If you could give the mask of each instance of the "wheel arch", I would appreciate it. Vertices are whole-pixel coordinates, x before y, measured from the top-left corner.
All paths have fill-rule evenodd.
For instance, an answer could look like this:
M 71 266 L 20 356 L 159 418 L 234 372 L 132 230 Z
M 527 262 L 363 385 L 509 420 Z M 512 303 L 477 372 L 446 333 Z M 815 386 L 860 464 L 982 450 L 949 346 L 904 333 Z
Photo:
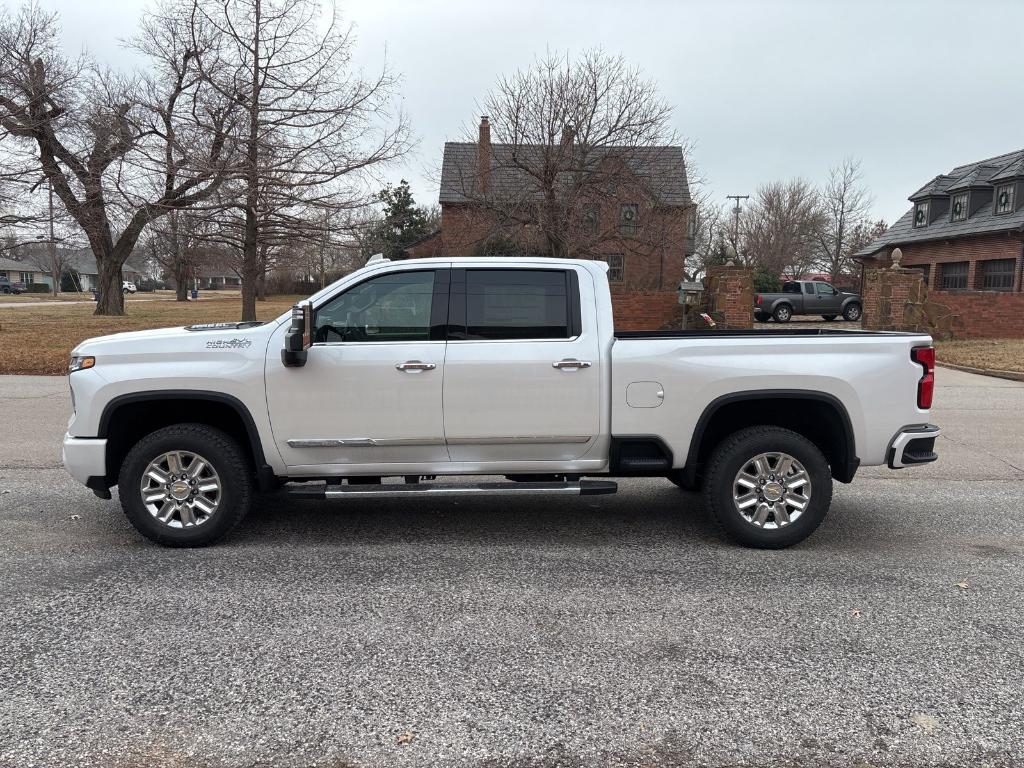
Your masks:
M 784 427 L 793 430 L 815 443 L 827 458 L 834 478 L 847 484 L 852 481 L 860 462 L 856 454 L 855 435 L 847 409 L 838 398 L 828 393 L 805 390 L 776 389 L 743 391 L 720 396 L 711 402 L 702 413 L 694 429 L 683 471 L 683 478 L 692 485 L 697 483 L 701 467 L 716 445 L 729 435 L 745 427 L 760 424 Z
M 237 440 L 249 458 L 261 488 L 268 485 L 273 480 L 273 471 L 266 462 L 263 446 L 255 421 L 246 405 L 236 397 L 222 392 L 199 390 L 155 390 L 125 394 L 114 398 L 104 407 L 99 420 L 97 437 L 107 439 L 106 464 L 106 487 L 114 486 L 122 463 L 129 450 L 139 439 L 157 429 L 177 423 L 202 423 L 222 430 Z

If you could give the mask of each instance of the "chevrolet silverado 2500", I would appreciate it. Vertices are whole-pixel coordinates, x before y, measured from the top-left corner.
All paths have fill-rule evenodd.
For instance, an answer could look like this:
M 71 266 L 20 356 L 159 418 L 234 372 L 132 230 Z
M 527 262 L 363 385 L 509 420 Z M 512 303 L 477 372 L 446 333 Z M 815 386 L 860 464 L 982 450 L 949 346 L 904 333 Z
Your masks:
M 87 340 L 73 350 L 70 367 L 73 412 L 62 449 L 69 473 L 105 499 L 116 484 L 122 509 L 142 535 L 168 546 L 197 546 L 217 541 L 244 517 L 256 492 L 275 491 L 322 499 L 459 494 L 598 494 L 616 491 L 615 477 L 662 475 L 683 488 L 703 487 L 706 506 L 728 534 L 745 545 L 774 548 L 797 543 L 818 528 L 830 505 L 833 481 L 851 482 L 860 464 L 901 467 L 932 461 L 938 428 L 929 424 L 935 356 L 928 335 L 827 330 L 615 332 L 605 264 L 595 261 L 454 258 L 370 263 L 270 322 L 213 324 L 119 334 Z M 501 482 L 457 482 L 482 475 L 505 477 Z

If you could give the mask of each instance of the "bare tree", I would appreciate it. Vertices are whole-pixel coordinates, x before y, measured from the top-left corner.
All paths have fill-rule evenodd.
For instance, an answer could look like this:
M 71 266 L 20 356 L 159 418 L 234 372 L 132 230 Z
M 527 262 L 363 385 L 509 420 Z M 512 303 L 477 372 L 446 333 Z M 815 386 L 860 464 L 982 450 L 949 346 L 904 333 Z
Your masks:
M 853 236 L 867 222 L 872 201 L 870 196 L 861 184 L 860 161 L 852 158 L 846 158 L 840 165 L 830 169 L 828 182 L 820 193 L 822 224 L 818 237 L 822 263 L 834 282 L 841 274 L 849 272 L 852 266 L 852 255 L 855 251 L 851 246 Z
M 501 77 L 480 108 L 487 116 L 480 125 L 479 155 L 458 166 L 457 190 L 484 214 L 477 239 L 518 237 L 520 250 L 537 251 L 553 257 L 594 256 L 609 250 L 601 247 L 614 242 L 619 252 L 646 250 L 686 236 L 684 231 L 669 239 L 667 229 L 680 218 L 667 215 L 666 205 L 681 202 L 668 199 L 675 190 L 664 186 L 666 166 L 678 167 L 680 179 L 684 163 L 680 141 L 670 124 L 673 108 L 659 95 L 656 83 L 618 57 L 597 49 L 572 59 L 551 52 L 526 69 Z M 625 189 L 636 206 L 620 217 L 619 202 Z
M 818 256 L 819 236 L 824 221 L 816 190 L 805 180 L 797 178 L 786 182 L 772 182 L 759 187 L 752 203 L 744 212 L 740 222 L 744 258 L 749 264 L 759 266 L 776 276 L 796 277 L 814 267 Z
M 400 157 L 409 148 L 407 120 L 400 114 L 390 118 L 388 111 L 398 80 L 386 67 L 377 77 L 367 79 L 352 67 L 354 39 L 350 28 L 341 27 L 336 18 L 322 19 L 318 0 L 193 0 L 195 13 L 216 30 L 230 57 L 206 73 L 224 96 L 237 101 L 245 117 L 232 208 L 241 220 L 242 319 L 254 319 L 257 291 L 266 272 L 268 258 L 282 232 L 301 220 L 303 235 L 316 230 L 322 218 L 316 212 L 367 202 L 366 175 L 378 166 Z
M 193 26 L 194 18 L 176 14 L 174 5 L 166 5 L 147 17 L 136 46 L 151 62 L 151 71 L 143 78 L 122 77 L 101 68 L 86 57 L 71 62 L 61 52 L 56 17 L 28 3 L 13 17 L 0 19 L 0 125 L 8 136 L 37 149 L 42 170 L 66 209 L 82 229 L 97 260 L 100 290 L 96 314 L 124 314 L 120 269 L 133 250 L 146 224 L 172 210 L 185 208 L 207 198 L 223 181 L 229 168 L 226 136 L 232 129 L 230 103 L 209 87 L 200 67 L 216 52 L 217 37 Z

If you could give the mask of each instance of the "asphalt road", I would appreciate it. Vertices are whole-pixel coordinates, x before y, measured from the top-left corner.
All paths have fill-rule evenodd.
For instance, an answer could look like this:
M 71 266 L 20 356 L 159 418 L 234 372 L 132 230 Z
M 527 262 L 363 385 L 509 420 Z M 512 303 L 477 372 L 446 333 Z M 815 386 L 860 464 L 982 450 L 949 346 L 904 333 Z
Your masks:
M 720 539 L 695 497 L 659 480 L 624 482 L 617 496 L 561 500 L 310 503 L 267 498 L 223 546 L 195 551 L 157 549 L 134 534 L 115 503 L 99 501 L 59 469 L 57 444 L 67 415 L 66 381 L 57 378 L 1 377 L 0 526 L 0 765 L 138 768 L 268 766 L 533 768 L 599 766 L 1010 766 L 1024 763 L 1024 492 L 1024 385 L 941 370 L 934 420 L 945 428 L 939 463 L 912 471 L 864 470 L 852 486 L 838 486 L 831 516 L 811 540 L 782 553 L 742 550 Z

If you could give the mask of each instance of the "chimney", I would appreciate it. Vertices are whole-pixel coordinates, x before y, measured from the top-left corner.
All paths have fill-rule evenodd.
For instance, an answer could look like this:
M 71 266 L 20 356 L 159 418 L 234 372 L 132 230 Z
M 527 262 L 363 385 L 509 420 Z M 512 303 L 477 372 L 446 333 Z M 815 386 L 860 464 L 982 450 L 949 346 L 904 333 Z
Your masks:
M 491 149 L 490 128 L 488 116 L 483 115 L 479 126 L 478 159 L 477 167 L 479 192 L 485 194 L 489 191 L 489 187 L 491 168 Z

